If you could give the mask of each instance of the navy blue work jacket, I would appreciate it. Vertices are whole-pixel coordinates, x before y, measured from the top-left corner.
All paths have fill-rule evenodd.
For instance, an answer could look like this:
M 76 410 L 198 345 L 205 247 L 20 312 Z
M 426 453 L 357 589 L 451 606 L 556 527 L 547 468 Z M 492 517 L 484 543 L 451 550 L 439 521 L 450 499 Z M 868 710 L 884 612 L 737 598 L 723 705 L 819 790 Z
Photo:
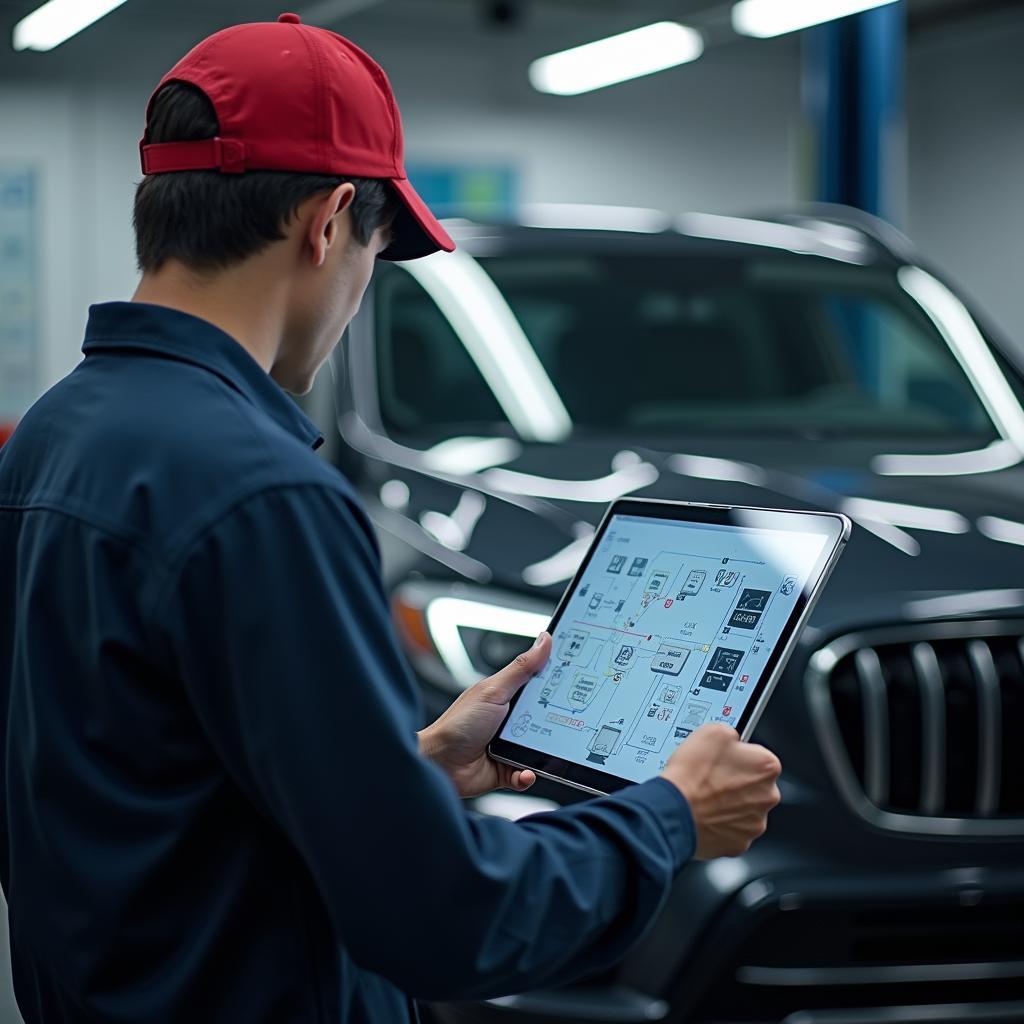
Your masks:
M 32 408 L 0 455 L 0 734 L 3 744 L 1 879 L 8 898 L 15 991 L 28 1024 L 235 1022 L 269 1024 L 409 1021 L 414 999 L 472 999 L 557 983 L 616 961 L 652 921 L 695 843 L 689 809 L 678 791 L 663 779 L 517 823 L 467 814 L 446 776 L 417 753 L 418 697 L 392 631 L 371 527 L 346 480 L 313 453 L 318 431 L 238 343 L 212 325 L 180 312 L 144 304 L 116 303 L 92 308 L 82 363 Z

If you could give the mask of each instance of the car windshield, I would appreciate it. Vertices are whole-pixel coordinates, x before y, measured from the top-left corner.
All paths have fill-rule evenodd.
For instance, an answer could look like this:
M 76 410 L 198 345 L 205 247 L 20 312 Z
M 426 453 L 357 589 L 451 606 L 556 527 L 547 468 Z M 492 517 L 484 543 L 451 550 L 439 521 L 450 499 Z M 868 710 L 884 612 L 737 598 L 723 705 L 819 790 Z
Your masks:
M 481 296 L 512 311 L 576 431 L 622 435 L 780 434 L 810 436 L 996 439 L 996 429 L 953 352 L 920 306 L 901 288 L 894 270 L 852 265 L 810 256 L 704 257 L 627 253 L 507 255 L 480 258 L 491 294 L 469 294 L 453 285 L 445 300 L 427 280 L 408 269 L 388 268 L 378 278 L 376 292 L 377 373 L 383 422 L 390 432 L 437 436 L 508 428 L 508 405 L 478 348 L 489 339 L 486 316 L 477 345 L 467 344 L 466 318 L 480 317 Z

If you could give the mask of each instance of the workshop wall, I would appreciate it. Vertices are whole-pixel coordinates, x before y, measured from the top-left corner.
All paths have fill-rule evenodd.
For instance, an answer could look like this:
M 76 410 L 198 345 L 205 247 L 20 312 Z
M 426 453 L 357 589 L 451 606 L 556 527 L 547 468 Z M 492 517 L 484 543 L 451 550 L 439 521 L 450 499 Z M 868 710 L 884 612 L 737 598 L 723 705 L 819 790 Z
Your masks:
M 0 163 L 8 161 L 31 165 L 36 171 L 40 294 L 46 296 L 38 311 L 40 337 L 39 364 L 40 388 L 48 386 L 71 369 L 79 357 L 87 308 L 90 302 L 130 296 L 135 277 L 130 218 L 132 189 L 138 177 L 139 100 L 112 86 L 73 87 L 35 82 L 15 85 L 0 82 Z
M 1024 60 L 1024 25 L 1018 17 L 970 21 L 947 29 L 921 33 L 910 50 L 908 75 L 909 173 L 908 233 L 921 248 L 959 282 L 1011 340 L 1024 349 L 1024 289 L 1020 286 L 1024 254 Z
M 695 65 L 576 99 L 539 96 L 526 84 L 524 69 L 531 53 L 508 44 L 489 50 L 478 45 L 453 46 L 440 73 L 435 58 L 412 40 L 393 34 L 356 38 L 388 67 L 404 111 L 410 161 L 507 165 L 518 171 L 520 199 L 528 201 L 605 203 L 740 214 L 794 201 L 800 193 L 799 47 L 793 38 L 718 47 Z M 1024 133 L 1018 129 L 1024 94 L 1024 65 L 1017 59 L 1024 39 L 1019 23 L 983 22 L 922 33 L 912 40 L 908 71 L 909 165 L 907 233 L 974 296 L 1004 331 L 1024 345 L 1024 296 L 1018 282 L 1024 223 Z M 31 160 L 39 169 L 41 189 L 42 350 L 40 386 L 48 386 L 76 363 L 88 302 L 129 296 L 136 280 L 130 226 L 131 195 L 138 178 L 137 151 L 144 101 L 164 65 L 112 68 L 110 79 L 86 86 L 57 82 L 0 82 L 0 159 Z

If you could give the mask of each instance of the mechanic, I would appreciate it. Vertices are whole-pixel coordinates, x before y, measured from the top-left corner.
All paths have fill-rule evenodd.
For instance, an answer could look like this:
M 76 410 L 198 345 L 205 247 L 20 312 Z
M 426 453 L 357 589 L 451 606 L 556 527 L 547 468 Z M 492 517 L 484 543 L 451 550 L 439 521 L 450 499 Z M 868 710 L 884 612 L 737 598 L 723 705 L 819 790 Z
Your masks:
M 706 727 L 681 746 L 657 780 L 515 823 L 468 814 L 458 799 L 501 787 L 525 790 L 535 778 L 493 763 L 484 752 L 514 693 L 550 656 L 548 634 L 510 666 L 466 691 L 438 721 L 421 731 L 415 683 L 393 637 L 372 528 L 347 481 L 313 452 L 322 438 L 285 392 L 304 393 L 356 311 L 377 259 L 412 259 L 454 246 L 405 178 L 399 115 L 383 71 L 354 44 L 287 14 L 276 23 L 235 26 L 200 43 L 164 78 L 149 105 L 134 216 L 141 281 L 132 301 L 91 307 L 80 365 L 35 404 L 0 455 L 0 666 L 4 775 L 2 881 L 8 898 L 15 991 L 26 1022 L 398 1022 L 416 1018 L 415 999 L 472 999 L 565 982 L 618 960 L 651 923 L 688 859 L 739 854 L 762 832 L 777 795 L 778 759 L 723 725 Z

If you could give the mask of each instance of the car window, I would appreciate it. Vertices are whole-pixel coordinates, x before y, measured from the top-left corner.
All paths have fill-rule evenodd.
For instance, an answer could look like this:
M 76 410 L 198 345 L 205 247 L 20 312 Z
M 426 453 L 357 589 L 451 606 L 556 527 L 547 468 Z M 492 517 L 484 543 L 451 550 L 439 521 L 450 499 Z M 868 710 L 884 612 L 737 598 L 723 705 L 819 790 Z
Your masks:
M 490 256 L 480 260 L 523 328 L 576 427 L 597 432 L 703 434 L 763 432 L 855 436 L 995 438 L 996 433 L 978 397 L 950 349 L 921 309 L 899 286 L 895 273 L 807 256 L 760 258 L 701 258 L 629 254 Z M 462 430 L 469 424 L 504 422 L 500 407 L 450 325 L 427 294 L 407 275 L 393 271 L 378 297 L 378 331 L 382 410 L 385 422 L 398 429 Z
M 380 273 L 375 285 L 375 326 L 377 338 L 377 372 L 382 415 L 389 429 L 414 433 L 447 424 L 492 424 L 505 420 L 501 408 L 470 356 L 447 320 L 421 285 L 408 275 L 397 271 Z

